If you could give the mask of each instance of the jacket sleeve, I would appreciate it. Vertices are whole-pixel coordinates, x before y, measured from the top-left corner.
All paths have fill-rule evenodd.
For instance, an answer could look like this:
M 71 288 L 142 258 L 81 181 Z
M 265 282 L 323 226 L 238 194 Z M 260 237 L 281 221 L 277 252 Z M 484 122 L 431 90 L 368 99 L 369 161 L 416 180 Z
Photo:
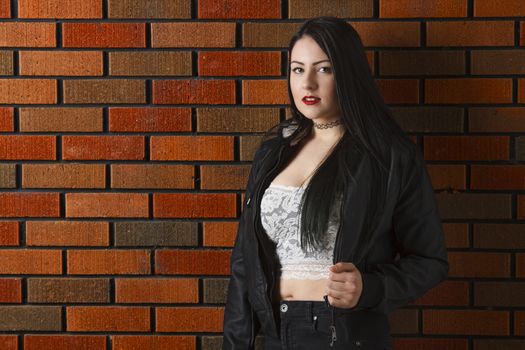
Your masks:
M 254 155 L 245 193 L 245 197 L 243 207 L 243 213 L 239 221 L 237 234 L 231 257 L 231 276 L 229 282 L 224 316 L 223 329 L 223 350 L 240 350 L 253 349 L 255 336 L 259 327 L 250 303 L 248 297 L 246 274 L 243 253 L 243 247 L 245 236 L 245 231 L 246 221 L 244 213 L 246 209 L 246 203 L 248 198 L 250 198 L 253 191 L 255 177 L 257 172 L 258 162 L 262 151 L 260 147 Z
M 414 152 L 411 160 L 404 171 L 406 179 L 402 183 L 399 196 L 393 212 L 392 223 L 398 245 L 399 259 L 391 263 L 379 264 L 371 266 L 369 271 L 362 273 L 363 287 L 362 295 L 355 308 L 384 313 L 388 313 L 394 309 L 401 307 L 418 298 L 448 276 L 449 267 L 442 226 L 433 188 L 420 149 L 414 146 Z

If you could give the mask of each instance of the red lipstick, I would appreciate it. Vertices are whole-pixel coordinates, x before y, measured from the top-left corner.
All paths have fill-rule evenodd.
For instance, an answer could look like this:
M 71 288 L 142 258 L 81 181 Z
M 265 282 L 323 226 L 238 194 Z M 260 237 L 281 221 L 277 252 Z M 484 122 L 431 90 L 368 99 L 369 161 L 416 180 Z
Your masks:
M 319 102 L 321 99 L 315 96 L 307 95 L 302 98 L 303 103 L 305 103 L 307 105 L 313 105 Z

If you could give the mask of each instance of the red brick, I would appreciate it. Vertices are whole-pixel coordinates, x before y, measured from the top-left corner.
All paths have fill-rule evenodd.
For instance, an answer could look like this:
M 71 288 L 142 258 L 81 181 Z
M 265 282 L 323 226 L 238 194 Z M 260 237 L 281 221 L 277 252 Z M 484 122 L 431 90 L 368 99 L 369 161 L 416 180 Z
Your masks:
M 105 164 L 23 164 L 22 169 L 22 188 L 105 188 Z
M 25 249 L 18 250 L 12 249 L 4 249 L 0 251 L 0 273 L 5 274 L 62 274 L 62 255 L 60 250 L 53 250 L 35 249 L 37 250 Z
M 0 303 L 22 303 L 22 286 L 20 278 L 0 278 Z M 4 349 L 3 345 L 1 348 Z M 0 345 L 2 345 L 1 340 Z
M 168 23 L 151 23 L 151 44 L 153 48 L 165 47 L 172 48 L 214 47 L 221 48 L 235 47 L 235 23 L 205 22 L 172 22 Z
M 129 217 L 133 218 L 138 217 L 148 217 L 148 194 L 136 193 L 66 193 L 66 217 Z
M 509 312 L 505 311 L 473 310 L 423 310 L 423 333 L 428 334 L 445 334 L 468 335 L 478 335 L 489 336 L 487 335 L 502 336 L 509 335 Z
M 451 189 L 462 190 L 466 189 L 466 165 L 454 165 L 428 164 L 427 169 L 430 175 L 433 187 L 435 190 L 440 189 Z
M 63 39 L 63 47 L 98 48 L 142 48 L 146 46 L 146 38 L 145 23 L 62 23 Z
M 191 108 L 138 108 L 116 107 L 111 107 L 109 110 L 109 131 L 114 132 L 180 132 L 192 130 L 191 113 Z
M 242 80 L 242 104 L 269 104 L 273 105 L 278 104 L 289 104 L 287 81 L 279 79 L 280 80 Z
M 19 113 L 20 131 L 25 132 L 103 132 L 103 113 L 102 108 L 78 107 L 37 107 L 35 108 L 20 108 Z
M 377 79 L 376 83 L 386 103 L 390 104 L 394 104 L 407 103 L 417 104 L 419 100 L 419 83 L 417 79 Z
M 474 17 L 508 17 L 525 16 L 525 3 L 520 0 L 506 0 L 501 2 L 493 1 L 475 1 L 474 4 L 473 11 Z
M 525 109 L 521 107 L 504 107 L 500 108 L 494 107 L 480 107 L 474 108 L 469 108 L 469 132 L 525 132 L 525 125 L 524 121 Z
M 19 51 L 20 67 L 20 75 L 56 75 L 79 76 L 100 76 L 103 72 L 103 63 L 102 52 L 90 51 Z
M 69 250 L 67 253 L 67 274 L 87 274 L 91 275 L 102 274 L 150 274 L 151 270 L 150 265 L 150 252 L 146 250 Z
M 458 281 L 445 281 L 426 292 L 423 296 L 419 298 L 411 304 L 418 305 L 422 305 L 435 306 L 439 305 L 450 306 L 469 306 L 469 286 L 468 282 Z
M 515 165 L 471 165 L 471 189 L 511 190 L 525 190 L 525 185 L 525 166 Z
M 520 219 L 525 219 L 525 195 L 518 195 L 517 200 L 517 207 L 518 205 L 517 214 L 517 218 Z
M 176 349 L 181 350 L 192 350 L 196 349 L 196 337 L 192 336 L 174 336 L 168 335 L 164 336 L 160 335 L 137 336 L 127 335 L 120 336 L 120 335 L 112 336 L 113 350 L 129 350 L 133 349 L 148 350 Z
M 0 223 L 0 246 L 19 246 L 19 223 L 16 221 L 4 221 Z
M 181 274 L 185 275 L 189 274 L 194 275 L 226 275 L 230 274 L 230 262 L 231 250 L 157 250 L 155 256 L 155 274 Z
M 68 350 L 72 349 L 85 350 L 91 349 L 102 350 L 106 350 L 106 336 L 100 335 L 68 335 L 64 334 L 56 335 L 46 335 L 28 334 L 24 336 L 24 350 Z
M 520 22 L 520 45 L 523 46 L 525 45 L 525 22 L 521 21 L 523 22 Z
M 234 243 L 236 237 L 238 226 L 238 222 L 203 222 L 203 245 L 205 246 L 232 247 Z
M 26 244 L 29 246 L 109 246 L 109 223 L 105 222 L 81 221 L 28 221 L 26 224 Z
M 217 218 L 236 217 L 236 201 L 235 194 L 221 193 L 172 193 L 168 194 L 156 193 L 153 196 L 153 214 L 155 218 Z
M 365 48 L 378 46 L 385 47 L 420 47 L 420 24 L 416 22 L 384 21 L 374 22 L 367 21 L 365 22 L 349 22 L 359 34 Z
M 469 235 L 468 224 L 464 223 L 443 223 L 443 227 L 445 235 L 446 244 L 447 248 L 468 248 L 470 245 Z
M 119 278 L 115 279 L 116 294 L 116 303 L 197 303 L 199 300 L 199 294 L 198 279 L 178 278 L 168 279 L 170 278 L 142 278 L 138 279 L 124 278 Z
M 102 18 L 102 3 L 97 0 L 24 0 L 18 0 L 18 18 L 47 18 L 51 19 L 62 18 L 72 19 L 87 18 Z
M 18 339 L 17 335 L 0 335 L 0 346 L 1 346 L 3 350 L 17 350 L 18 348 Z M 8 3 L 10 2 L 6 2 L 4 3 Z
M 0 159 L 5 160 L 56 160 L 56 137 L 52 136 L 34 135 L 36 136 L 16 135 L 0 135 Z
M 221 0 L 199 0 L 198 5 L 198 18 L 215 19 L 267 19 L 271 18 L 276 19 L 281 19 L 281 2 L 278 0 Z
M 14 131 L 14 122 L 13 118 L 14 112 L 14 108 L 12 107 L 1 107 L 0 110 L 0 132 L 10 132 Z
M 152 164 L 115 164 L 111 166 L 111 188 L 128 188 L 132 189 L 143 188 L 189 189 L 194 189 L 194 165 Z
M 0 47 L 56 47 L 56 33 L 55 35 L 56 28 L 55 23 L 43 22 L 4 22 L 0 24 Z
M 506 277 L 510 277 L 510 254 L 504 253 L 472 252 L 449 252 L 448 255 L 450 266 L 449 277 L 472 277 L 485 278 Z
M 23 193 L 19 192 L 11 192 L 7 193 L 0 193 L 0 217 L 60 217 L 60 210 L 59 193 L 47 193 L 37 192 L 31 193 L 27 192 Z
M 525 336 L 525 312 L 521 311 L 517 311 L 516 310 L 515 315 L 514 334 L 518 336 Z
M 5 0 L 1 1 L 0 2 L 0 18 L 9 18 L 11 17 L 10 2 L 11 1 Z M 2 339 L 4 338 L 0 338 L 0 344 L 2 344 Z M 7 349 L 10 350 L 11 348 Z
M 418 18 L 441 17 L 467 17 L 467 2 L 455 0 L 432 0 L 418 1 L 414 2 L 413 0 L 383 0 L 380 2 L 379 13 L 379 18 Z
M 431 338 L 419 338 L 393 338 L 393 344 L 395 349 L 425 350 L 468 350 L 468 339 L 453 339 Z
M 150 330 L 150 312 L 148 307 L 103 306 L 98 307 L 90 306 L 73 306 L 66 308 L 67 318 L 67 331 L 101 331 L 120 332 L 127 331 L 146 332 Z
M 471 21 L 452 21 L 448 22 L 434 21 L 427 22 L 427 46 L 448 46 L 514 46 L 514 23 L 511 21 Z
M 426 160 L 509 160 L 509 136 L 426 136 L 424 140 L 425 145 L 424 150 L 424 156 Z
M 223 332 L 223 326 L 224 308 L 220 307 L 158 307 L 156 310 L 156 330 L 159 332 Z
M 53 104 L 57 102 L 57 82 L 53 79 L 13 79 L 7 78 L 5 79 L 0 79 L 0 103 L 5 104 Z
M 235 104 L 235 82 L 232 80 L 155 80 L 153 83 L 153 103 L 158 104 Z
M 280 76 L 281 68 L 281 53 L 273 51 L 262 52 L 252 51 L 230 51 L 226 52 L 216 51 L 206 51 L 198 53 L 198 68 L 199 76 Z
M 525 79 L 518 79 L 518 103 L 522 103 L 525 102 Z M 524 45 L 525 43 L 522 39 L 522 45 Z M 522 29 L 525 30 L 525 26 L 523 26 Z
M 425 103 L 442 104 L 449 104 L 482 103 L 486 104 L 493 103 L 512 103 L 512 80 L 505 78 L 456 78 L 452 79 L 446 78 L 441 79 L 425 79 Z
M 516 263 L 515 261 L 516 267 L 516 277 L 520 278 L 524 278 L 525 276 L 525 253 L 517 253 L 516 256 Z
M 143 136 L 63 136 L 63 154 L 62 156 L 64 160 L 144 160 L 145 141 Z
M 169 160 L 210 161 L 233 160 L 233 136 L 151 136 L 151 160 L 160 160 L 164 161 Z

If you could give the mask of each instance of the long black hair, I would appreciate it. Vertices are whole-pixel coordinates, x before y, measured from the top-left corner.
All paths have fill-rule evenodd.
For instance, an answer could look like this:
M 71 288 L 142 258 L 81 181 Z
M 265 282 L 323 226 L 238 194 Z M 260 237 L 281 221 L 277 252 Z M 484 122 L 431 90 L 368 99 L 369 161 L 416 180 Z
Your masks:
M 334 17 L 323 16 L 307 20 L 292 37 L 289 44 L 287 75 L 291 117 L 280 123 L 280 131 L 284 125 L 297 124 L 294 134 L 310 134 L 313 124 L 312 120 L 304 116 L 295 105 L 290 86 L 290 63 L 292 50 L 297 41 L 305 36 L 311 37 L 327 55 L 331 63 L 335 81 L 337 99 L 342 113 L 342 119 L 346 132 L 331 154 L 316 171 L 306 187 L 302 202 L 301 215 L 301 245 L 303 250 L 319 248 L 328 226 L 332 211 L 335 204 L 343 205 L 345 199 L 341 198 L 350 181 L 354 181 L 351 171 L 357 158 L 349 156 L 351 146 L 362 151 L 370 160 L 373 182 L 368 203 L 367 218 L 365 222 L 366 232 L 361 232 L 355 248 L 364 254 L 372 231 L 384 206 L 385 201 L 390 159 L 390 146 L 397 140 L 402 143 L 411 142 L 405 133 L 394 119 L 380 93 L 372 75 L 362 42 L 356 30 L 344 20 Z

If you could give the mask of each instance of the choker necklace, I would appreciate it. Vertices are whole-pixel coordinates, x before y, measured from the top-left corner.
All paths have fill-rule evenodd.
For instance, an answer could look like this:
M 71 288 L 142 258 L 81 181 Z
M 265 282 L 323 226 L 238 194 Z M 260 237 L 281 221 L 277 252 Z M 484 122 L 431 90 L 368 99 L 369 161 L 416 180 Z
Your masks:
M 325 129 L 337 126 L 337 125 L 342 124 L 342 118 L 341 118 L 334 121 L 327 123 L 316 123 L 314 120 L 313 123 L 314 127 L 320 129 Z

